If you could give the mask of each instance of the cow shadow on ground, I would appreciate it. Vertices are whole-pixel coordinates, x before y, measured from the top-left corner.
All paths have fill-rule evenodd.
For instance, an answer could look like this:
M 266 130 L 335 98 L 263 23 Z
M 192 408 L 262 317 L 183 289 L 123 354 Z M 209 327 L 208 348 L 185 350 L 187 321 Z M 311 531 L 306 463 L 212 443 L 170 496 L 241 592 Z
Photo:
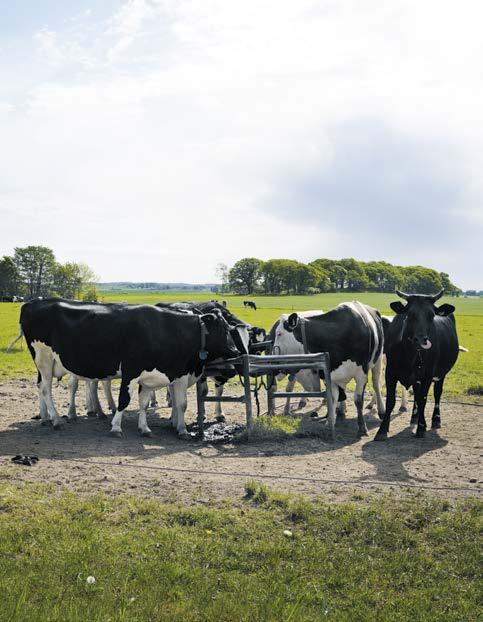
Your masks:
M 428 430 L 424 438 L 416 438 L 409 425 L 392 436 L 391 434 L 386 441 L 365 443 L 362 448 L 362 459 L 373 466 L 376 471 L 369 475 L 362 476 L 356 480 L 360 482 L 377 481 L 399 481 L 411 483 L 422 483 L 427 482 L 427 478 L 422 478 L 409 474 L 405 466 L 430 452 L 442 449 L 449 442 L 440 436 L 437 430 Z

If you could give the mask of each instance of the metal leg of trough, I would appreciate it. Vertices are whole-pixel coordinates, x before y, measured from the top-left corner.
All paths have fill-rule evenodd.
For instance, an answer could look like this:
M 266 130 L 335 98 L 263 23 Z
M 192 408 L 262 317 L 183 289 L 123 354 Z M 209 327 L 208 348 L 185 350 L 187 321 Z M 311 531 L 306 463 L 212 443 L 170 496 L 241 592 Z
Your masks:
M 267 407 L 268 415 L 270 416 L 275 414 L 275 401 L 272 395 L 275 390 L 276 392 L 276 382 L 274 374 L 268 374 L 266 379 L 267 383 Z
M 332 412 L 333 404 L 332 383 L 330 373 L 330 363 L 327 359 L 324 364 L 324 372 L 326 391 L 326 395 L 327 409 L 328 415 Z
M 243 360 L 244 389 L 245 396 L 246 418 L 247 432 L 250 432 L 253 426 L 252 405 L 251 399 L 250 380 L 250 376 L 249 359 L 248 355 L 244 355 Z
M 204 435 L 205 406 L 203 391 L 203 382 L 201 379 L 196 382 L 197 404 L 197 418 L 198 432 L 198 436 L 203 437 Z

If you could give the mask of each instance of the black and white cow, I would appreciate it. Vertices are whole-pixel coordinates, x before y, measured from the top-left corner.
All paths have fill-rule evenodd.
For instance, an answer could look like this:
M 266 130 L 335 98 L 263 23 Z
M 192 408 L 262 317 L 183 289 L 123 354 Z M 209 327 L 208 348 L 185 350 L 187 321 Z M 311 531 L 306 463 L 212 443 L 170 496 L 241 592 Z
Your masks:
M 358 436 L 367 435 L 367 429 L 363 413 L 363 398 L 369 372 L 379 360 L 382 352 L 384 339 L 381 317 L 378 311 L 367 305 L 356 301 L 348 303 L 344 303 L 329 312 L 302 318 L 297 313 L 293 313 L 280 321 L 275 332 L 274 349 L 287 352 L 294 348 L 294 341 L 298 343 L 298 349 L 304 341 L 304 332 L 308 353 L 329 352 L 330 358 L 332 389 L 332 407 L 328 413 L 329 434 L 334 438 L 336 413 L 335 406 L 339 398 L 339 390 L 344 391 L 349 380 L 355 379 L 356 385 L 354 399 L 358 415 Z M 374 385 L 380 399 L 380 390 L 376 376 L 374 376 Z
M 205 363 L 218 358 L 229 358 L 239 355 L 231 335 L 232 329 L 218 312 L 198 316 L 155 307 L 150 305 L 110 305 L 74 303 L 57 299 L 49 299 L 24 304 L 20 320 L 27 344 L 39 372 L 41 397 L 45 406 L 41 414 L 44 419 L 50 419 L 56 429 L 62 426 L 52 398 L 52 378 L 61 376 L 69 372 L 81 378 L 96 380 L 122 376 L 117 410 L 112 421 L 111 433 L 116 436 L 122 435 L 121 425 L 123 412 L 129 404 L 135 388 L 142 386 L 139 394 L 140 410 L 138 427 L 143 435 L 151 435 L 146 419 L 146 410 L 152 389 L 172 385 L 175 414 L 173 423 L 181 436 L 186 435 L 184 419 L 187 389 L 202 373 Z
M 251 308 L 256 311 L 257 309 L 255 302 L 247 300 L 246 299 L 243 303 L 244 307 L 249 308 Z
M 391 303 L 391 307 L 397 315 L 390 325 L 386 340 L 386 355 L 387 359 L 386 372 L 386 409 L 384 418 L 374 440 L 386 440 L 389 430 L 390 418 L 395 402 L 395 392 L 397 381 L 407 388 L 413 387 L 415 407 L 410 425 L 417 425 L 416 438 L 425 436 L 426 424 L 424 413 L 429 387 L 434 382 L 435 405 L 432 417 L 432 428 L 441 428 L 440 401 L 445 377 L 455 364 L 458 356 L 459 348 L 454 315 L 455 307 L 447 303 L 438 307 L 434 304 L 443 296 L 444 290 L 433 296 L 416 294 L 410 295 L 396 290 L 397 295 L 406 300 L 406 305 L 398 301 Z
M 279 338 L 275 347 L 275 341 L 278 329 L 280 334 L 283 329 L 283 325 L 288 320 L 289 314 L 283 314 L 272 326 L 269 332 L 268 338 L 272 343 L 272 354 L 277 355 L 283 355 L 304 354 L 304 345 L 295 339 L 287 339 Z M 310 370 L 301 370 L 294 374 L 290 374 L 286 387 L 286 392 L 292 392 L 296 382 L 300 383 L 305 391 L 317 391 L 319 388 L 318 376 L 315 382 L 314 373 Z M 297 312 L 298 317 L 304 319 L 323 314 L 323 310 L 309 310 Z M 290 406 L 291 398 L 287 397 L 284 409 L 284 415 L 289 416 L 291 413 Z M 272 388 L 275 392 L 277 388 L 276 383 L 284 378 L 284 374 L 280 374 L 272 381 Z M 270 403 L 268 415 L 274 415 L 275 414 L 273 401 Z M 303 398 L 299 402 L 299 408 L 305 407 L 306 402 Z

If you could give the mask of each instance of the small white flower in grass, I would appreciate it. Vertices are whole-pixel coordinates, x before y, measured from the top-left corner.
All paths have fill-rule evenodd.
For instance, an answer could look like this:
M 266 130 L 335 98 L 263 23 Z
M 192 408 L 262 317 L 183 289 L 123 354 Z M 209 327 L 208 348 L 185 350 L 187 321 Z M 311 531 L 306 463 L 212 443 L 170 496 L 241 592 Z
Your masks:
M 284 530 L 283 532 L 284 536 L 289 537 L 293 537 L 293 535 L 292 531 L 288 530 Z
M 86 582 L 88 585 L 92 585 L 96 583 L 96 580 L 94 576 L 89 576 L 86 578 Z

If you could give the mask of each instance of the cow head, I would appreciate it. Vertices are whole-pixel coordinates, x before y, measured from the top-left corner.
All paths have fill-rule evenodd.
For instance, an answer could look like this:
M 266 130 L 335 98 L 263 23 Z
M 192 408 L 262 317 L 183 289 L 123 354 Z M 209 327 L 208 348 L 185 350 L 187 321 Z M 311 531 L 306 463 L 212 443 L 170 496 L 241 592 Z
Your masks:
M 275 327 L 275 332 L 272 351 L 274 355 L 298 354 L 303 352 L 303 343 L 297 339 L 294 333 L 300 321 L 298 313 L 293 313 L 289 315 L 282 315 Z
M 444 304 L 438 307 L 434 303 L 444 295 L 444 289 L 434 296 L 414 294 L 410 295 L 396 290 L 397 295 L 406 300 L 407 304 L 405 305 L 399 301 L 392 302 L 390 305 L 392 310 L 399 315 L 404 315 L 406 321 L 404 326 L 403 337 L 409 340 L 414 344 L 416 348 L 428 350 L 433 346 L 429 338 L 431 328 L 435 315 L 447 316 L 453 313 L 455 309 L 454 305 Z
M 223 316 L 216 309 L 213 312 L 201 315 L 200 319 L 205 332 L 205 348 L 208 353 L 208 359 L 213 360 L 219 358 L 227 359 L 239 356 L 242 352 L 238 349 L 233 337 L 238 328 L 230 326 Z

